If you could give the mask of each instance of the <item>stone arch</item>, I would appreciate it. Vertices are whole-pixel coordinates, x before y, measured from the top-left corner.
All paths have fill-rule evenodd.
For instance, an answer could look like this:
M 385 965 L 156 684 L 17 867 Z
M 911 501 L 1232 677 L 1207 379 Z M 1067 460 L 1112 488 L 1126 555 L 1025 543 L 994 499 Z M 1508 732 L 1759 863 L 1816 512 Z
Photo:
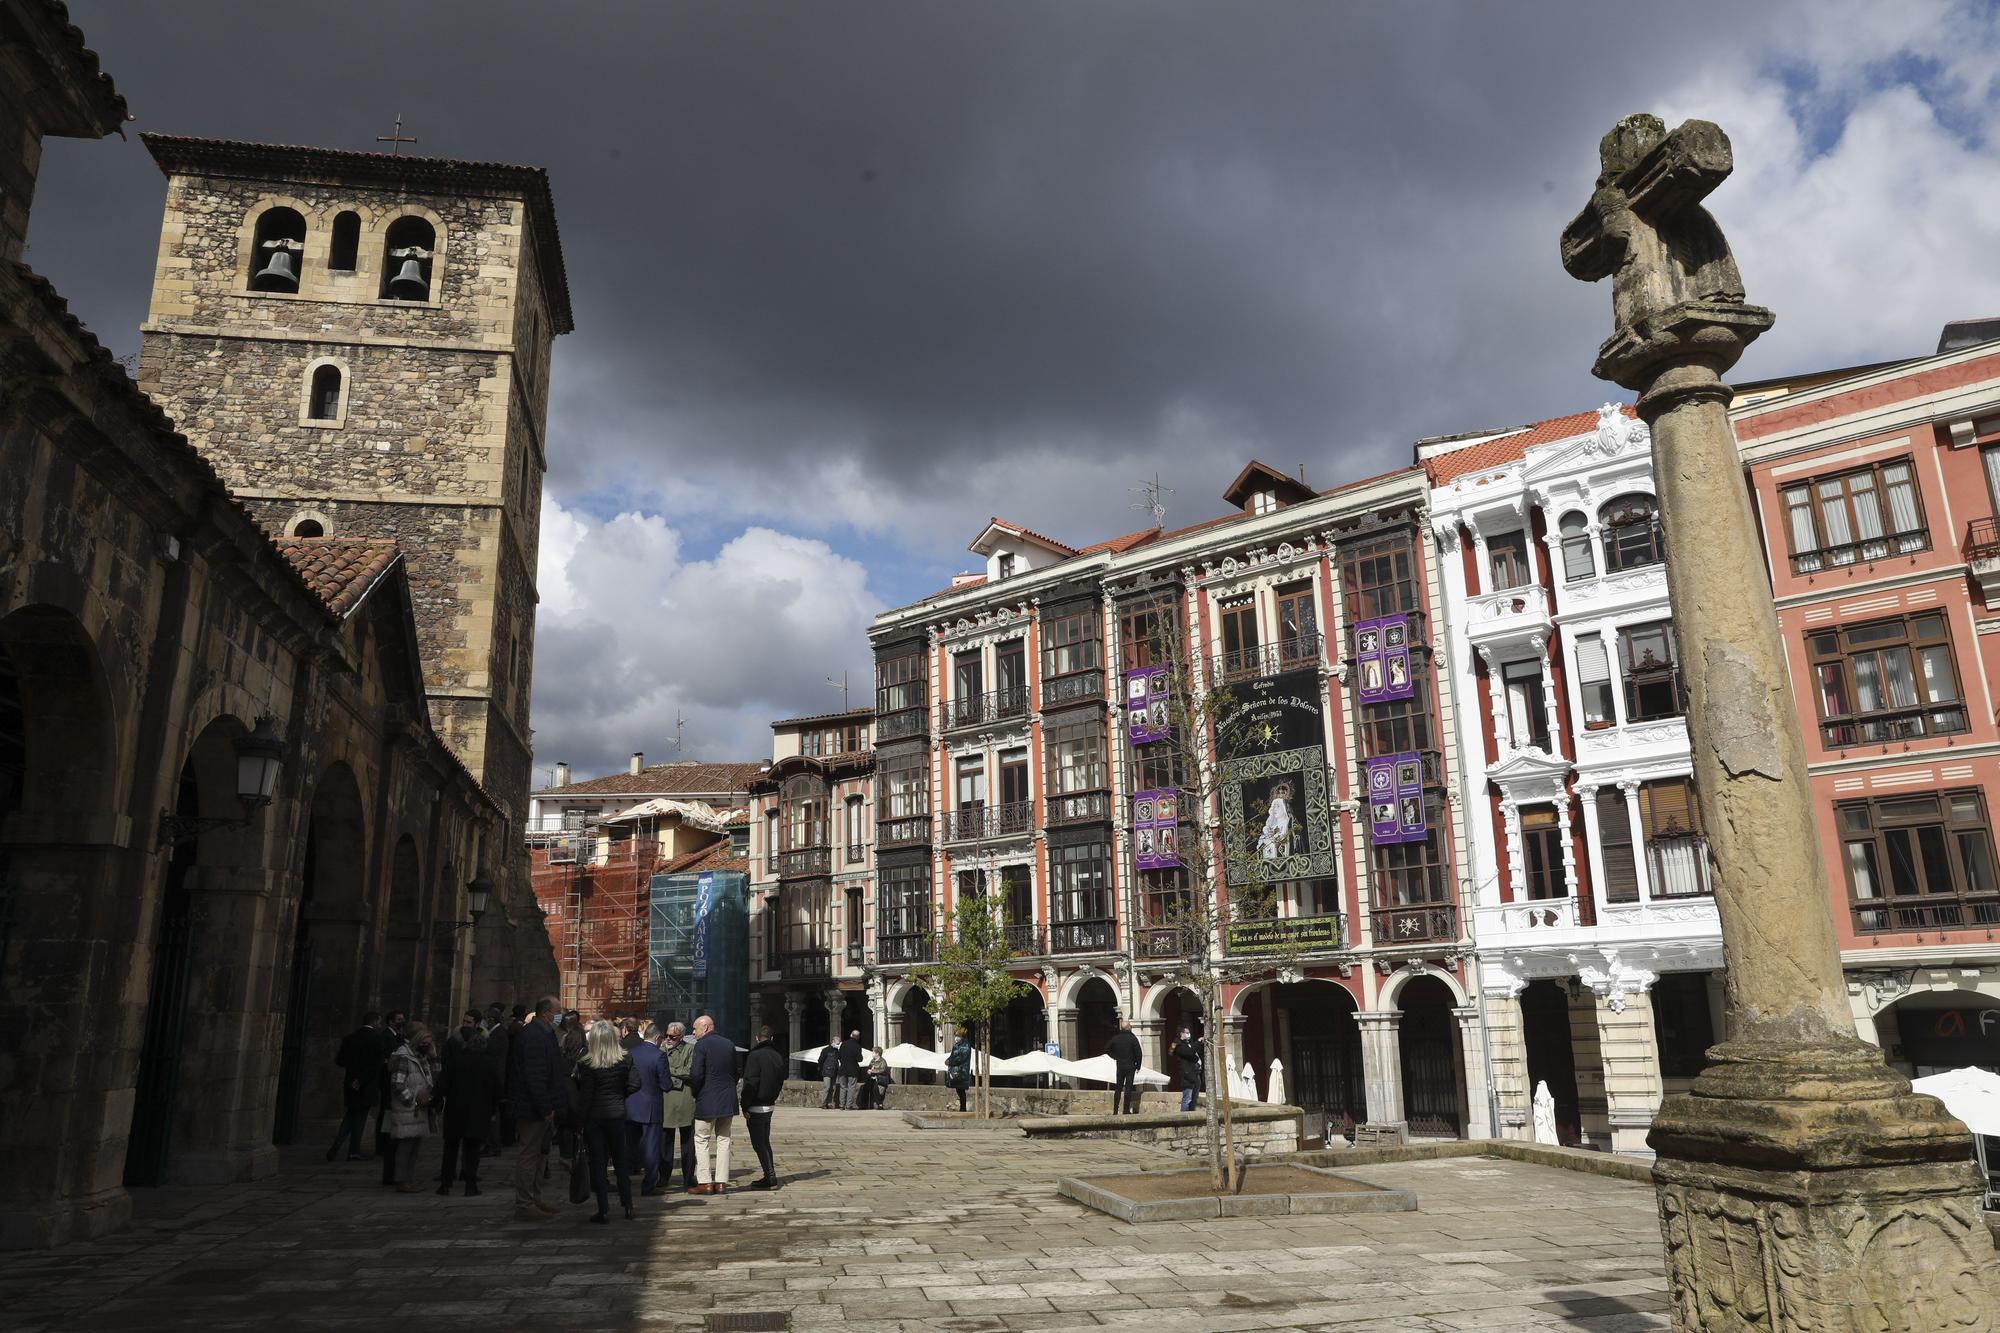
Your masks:
M 1398 1033 L 1405 1117 L 1413 1134 L 1435 1137 L 1462 1137 L 1467 1124 L 1467 1090 L 1456 1008 L 1462 1007 L 1462 996 L 1444 974 L 1433 971 L 1409 979 L 1395 994 L 1396 1007 L 1401 1011 Z
M 300 405 L 298 424 L 311 428 L 336 429 L 344 427 L 353 385 L 353 376 L 350 363 L 347 357 L 324 355 L 310 359 L 304 367 L 300 379 Z M 331 391 L 331 405 L 324 401 L 329 387 Z
M 1087 1059 L 1103 1053 L 1118 1027 L 1118 1017 L 1122 1010 L 1121 998 L 1114 982 L 1105 974 L 1092 970 L 1090 975 L 1072 979 L 1069 1008 L 1073 1011 L 1076 1036 L 1073 1043 L 1065 1042 L 1064 1057 L 1071 1059 Z M 1073 1044 L 1077 1052 L 1073 1056 L 1067 1048 Z
M 86 1042 L 86 1034 L 117 1031 L 125 1015 L 117 987 L 94 987 L 94 977 L 122 982 L 131 953 L 133 913 L 113 888 L 125 855 L 117 813 L 127 778 L 117 760 L 120 721 L 105 664 L 85 626 L 67 610 L 36 603 L 0 616 L 0 831 L 0 877 L 8 908 L 0 917 L 0 1124 L 0 1214 L 8 1244 L 49 1244 L 103 1230 L 110 1216 L 121 1220 L 128 1204 L 115 1182 L 106 1184 L 103 1157 L 124 1151 L 109 1113 L 130 1074 L 129 1058 Z M 137 845 L 151 830 L 132 829 L 128 841 Z
M 332 1062 L 342 1036 L 357 1025 L 366 1000 L 361 988 L 364 930 L 367 917 L 366 875 L 366 818 L 358 781 L 346 763 L 335 760 L 314 781 L 301 836 L 295 883 L 297 906 L 285 989 L 284 1022 L 272 1141 L 281 1144 L 297 1141 L 308 1127 L 330 1129 L 341 1110 L 340 1075 Z
M 234 822 L 184 837 L 169 847 L 142 945 L 149 940 L 146 1010 L 125 1167 L 127 1186 L 217 1182 L 263 1175 L 276 1164 L 268 1143 L 267 1101 L 271 1088 L 258 1064 L 266 1057 L 270 1002 L 267 971 L 257 966 L 258 937 L 269 928 L 264 882 L 270 812 L 257 813 L 242 826 L 234 742 L 250 729 L 245 718 L 223 710 L 196 731 L 170 792 L 173 814 Z
M 422 865 L 415 838 L 406 831 L 397 838 L 391 853 L 386 903 L 383 918 L 382 966 L 380 996 L 382 1011 L 401 1010 L 418 1017 L 421 996 L 416 992 L 421 979 L 421 955 L 424 934 Z
M 308 219 L 316 219 L 317 210 L 299 197 L 279 192 L 264 192 L 247 208 L 238 229 L 235 275 L 235 290 L 248 290 L 250 276 L 263 266 L 259 250 L 268 214 L 275 221 L 284 221 L 277 211 L 287 212 L 298 219 L 298 236 L 303 248 L 295 253 L 300 270 L 297 292 L 305 291 L 305 274 L 320 272 L 322 265 L 313 261 L 323 259 L 320 228 L 308 224 Z
M 920 985 L 904 980 L 901 984 L 901 989 L 891 1009 L 891 1013 L 899 1017 L 903 1042 L 934 1050 L 938 1048 L 939 1027 L 936 1017 L 927 1009 L 928 992 Z
M 1250 1064 L 1257 1097 L 1269 1097 L 1272 1061 L 1282 1064 L 1287 1099 L 1303 1107 L 1307 1114 L 1307 1137 L 1325 1144 L 1352 1135 L 1355 1126 L 1368 1119 L 1357 998 L 1350 988 L 1329 977 L 1308 977 L 1303 979 L 1267 981 L 1244 987 L 1237 999 L 1243 1016 L 1239 1059 Z
M 1119 989 L 1113 976 L 1096 967 L 1085 965 L 1064 977 L 1057 988 L 1054 1006 L 1059 1009 L 1075 1009 L 1078 1004 L 1078 996 L 1085 985 L 1094 980 L 1102 981 L 1109 987 L 1115 997 L 1119 995 Z
M 1987 982 L 1979 986 L 1953 986 L 1948 981 L 1908 990 L 1880 1007 L 1872 1017 L 1872 1036 L 1892 1065 L 1913 1078 L 1967 1065 L 2000 1066 L 2000 993 L 2000 983 Z
M 1378 996 L 1377 1008 L 1384 1010 L 1402 1008 L 1400 996 L 1412 983 L 1424 979 L 1435 979 L 1451 994 L 1451 1002 L 1454 1007 L 1464 1007 L 1472 1003 L 1456 977 L 1449 972 L 1425 965 L 1413 968 L 1398 968 L 1385 982 Z
M 369 229 L 376 242 L 371 247 L 364 235 L 363 250 L 372 250 L 376 258 L 375 283 L 378 299 L 391 300 L 389 285 L 403 261 L 391 254 L 391 250 L 415 243 L 428 251 L 428 258 L 419 261 L 427 292 L 422 299 L 404 302 L 409 304 L 440 305 L 440 294 L 447 265 L 448 228 L 442 215 L 413 201 L 399 201 L 395 207 L 381 216 L 379 229 Z

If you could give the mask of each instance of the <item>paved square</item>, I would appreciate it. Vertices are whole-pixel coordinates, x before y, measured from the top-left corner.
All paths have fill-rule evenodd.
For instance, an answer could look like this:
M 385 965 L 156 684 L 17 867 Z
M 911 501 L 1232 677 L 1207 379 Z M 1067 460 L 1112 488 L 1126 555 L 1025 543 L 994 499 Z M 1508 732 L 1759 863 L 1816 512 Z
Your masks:
M 0 1324 L 12 1330 L 187 1329 L 703 1329 L 709 1315 L 785 1312 L 794 1327 L 966 1332 L 1130 1326 L 1152 1333 L 1262 1329 L 1664 1329 L 1664 1277 L 1651 1191 L 1638 1184 L 1478 1157 L 1360 1168 L 1356 1175 L 1418 1192 L 1419 1212 L 1352 1217 L 1287 1217 L 1125 1225 L 1057 1196 L 1056 1176 L 1160 1161 L 1151 1150 L 1100 1141 L 1029 1145 L 1013 1127 L 917 1132 L 892 1115 L 781 1108 L 773 1134 L 787 1186 L 778 1192 L 639 1200 L 640 1220 L 588 1226 L 588 1204 L 542 1224 L 513 1222 L 507 1158 L 490 1170 L 480 1199 L 385 1191 L 374 1163 L 325 1165 L 314 1150 L 288 1150 L 281 1178 L 248 1186 L 138 1192 L 135 1226 L 104 1243 L 12 1256 L 0 1275 Z M 738 1137 L 737 1186 L 751 1178 L 747 1139 Z

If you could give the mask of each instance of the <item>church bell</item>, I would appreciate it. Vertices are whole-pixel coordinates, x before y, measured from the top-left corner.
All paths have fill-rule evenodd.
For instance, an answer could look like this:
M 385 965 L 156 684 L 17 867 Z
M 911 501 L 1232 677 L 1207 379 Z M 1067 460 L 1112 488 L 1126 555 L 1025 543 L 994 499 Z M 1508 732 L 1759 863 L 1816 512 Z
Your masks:
M 423 273 L 420 261 L 414 258 L 407 258 L 402 261 L 400 270 L 388 285 L 388 294 L 395 299 L 423 300 L 428 298 L 428 283 Z
M 289 250 L 281 246 L 273 250 L 270 260 L 264 268 L 253 275 L 252 285 L 254 290 L 293 292 L 298 291 L 299 279 Z

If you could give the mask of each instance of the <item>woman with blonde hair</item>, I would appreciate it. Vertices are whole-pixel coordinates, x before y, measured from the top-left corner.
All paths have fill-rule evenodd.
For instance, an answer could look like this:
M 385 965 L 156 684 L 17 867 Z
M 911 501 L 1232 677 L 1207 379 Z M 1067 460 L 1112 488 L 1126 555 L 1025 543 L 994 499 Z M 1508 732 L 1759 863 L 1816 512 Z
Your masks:
M 436 1079 L 433 1038 L 424 1024 L 411 1022 L 404 1030 L 402 1043 L 389 1058 L 390 1091 L 386 1131 L 393 1142 L 393 1173 L 398 1192 L 416 1193 L 415 1161 L 422 1139 L 431 1131 Z
M 608 1222 L 608 1200 L 605 1170 L 607 1159 L 615 1172 L 618 1193 L 627 1219 L 634 1219 L 629 1167 L 626 1158 L 626 1097 L 639 1089 L 639 1078 L 631 1057 L 622 1049 L 617 1031 L 611 1022 L 600 1020 L 590 1025 L 584 1052 L 572 1075 L 581 1094 L 583 1125 L 591 1182 L 599 1210 L 589 1221 L 601 1224 Z

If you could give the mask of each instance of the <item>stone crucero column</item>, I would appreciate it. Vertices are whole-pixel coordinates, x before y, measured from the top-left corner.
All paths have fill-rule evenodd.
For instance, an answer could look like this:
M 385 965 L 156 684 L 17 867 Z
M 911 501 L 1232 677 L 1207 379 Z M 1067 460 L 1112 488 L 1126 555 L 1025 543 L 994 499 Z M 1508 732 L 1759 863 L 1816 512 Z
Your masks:
M 1774 316 L 1748 303 L 1725 237 L 1700 203 L 1734 168 L 1728 139 L 1715 124 L 1691 120 L 1669 134 L 1655 116 L 1623 119 L 1600 143 L 1602 172 L 1587 207 L 1563 230 L 1561 253 L 1566 271 L 1585 282 L 1612 277 L 1615 332 L 1601 347 L 1593 373 L 1638 393 L 1638 412 L 1650 427 L 1671 601 L 1686 682 L 1697 801 L 1708 839 L 1724 946 L 1730 1039 L 1716 1046 L 1690 1093 L 1666 1099 L 1650 1134 L 1676 1330 L 1993 1330 L 2000 1316 L 1994 1242 L 1977 1214 L 1978 1179 L 1966 1131 L 1856 1036 L 1845 994 L 1799 730 L 1764 562 L 1727 412 L 1731 392 L 1720 378 Z

